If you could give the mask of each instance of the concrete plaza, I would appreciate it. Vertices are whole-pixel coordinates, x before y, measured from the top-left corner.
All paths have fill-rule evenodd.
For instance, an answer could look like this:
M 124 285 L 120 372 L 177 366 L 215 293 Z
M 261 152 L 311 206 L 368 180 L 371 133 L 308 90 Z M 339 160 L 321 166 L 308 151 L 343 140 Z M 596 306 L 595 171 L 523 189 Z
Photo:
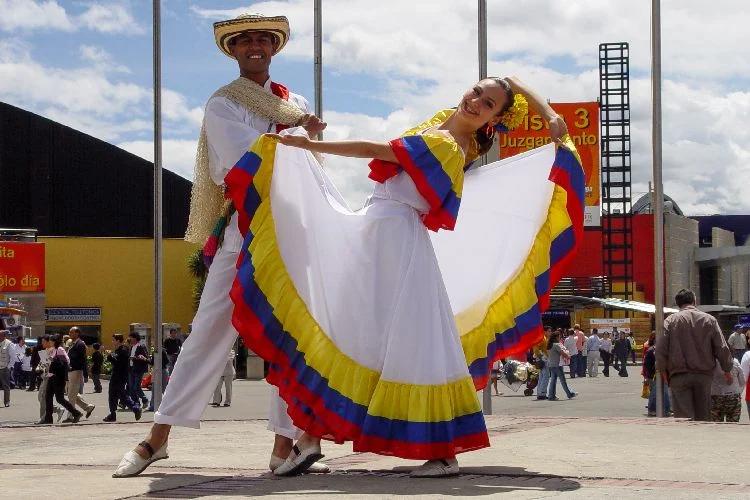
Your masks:
M 202 430 L 175 428 L 172 435 L 169 460 L 158 462 L 139 478 L 113 480 L 110 474 L 123 453 L 146 435 L 151 413 L 135 424 L 131 413 L 119 412 L 117 425 L 100 423 L 106 413 L 103 394 L 87 395 L 98 407 L 90 420 L 77 425 L 29 426 L 37 418 L 36 394 L 13 391 L 13 406 L 0 410 L 0 434 L 5 445 L 2 462 L 3 489 L 0 498 L 39 498 L 48 494 L 60 498 L 235 498 L 239 497 L 372 498 L 512 497 L 517 498 L 750 498 L 750 483 L 737 468 L 750 446 L 750 426 L 743 412 L 743 424 L 716 424 L 645 418 L 637 367 L 633 368 L 629 379 L 614 378 L 576 379 L 570 382 L 580 398 L 555 402 L 537 401 L 502 386 L 503 396 L 493 398 L 495 415 L 486 418 L 493 447 L 460 456 L 461 477 L 431 480 L 408 478 L 408 470 L 419 462 L 352 452 L 350 445 L 324 444 L 325 461 L 331 466 L 333 474 L 277 479 L 266 471 L 272 436 L 264 429 L 268 390 L 264 382 L 236 381 L 232 408 L 207 408 Z

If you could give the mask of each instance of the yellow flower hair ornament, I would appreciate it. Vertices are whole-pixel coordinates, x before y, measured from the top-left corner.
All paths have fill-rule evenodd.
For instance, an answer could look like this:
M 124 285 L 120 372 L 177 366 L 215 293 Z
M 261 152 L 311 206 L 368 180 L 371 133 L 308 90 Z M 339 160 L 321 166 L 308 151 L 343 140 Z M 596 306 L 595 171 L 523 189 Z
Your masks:
M 500 120 L 496 126 L 495 124 L 495 129 L 500 132 L 507 132 L 516 128 L 521 124 L 528 113 L 528 103 L 525 97 L 519 93 L 515 93 L 513 105 L 506 111 L 502 115 Z

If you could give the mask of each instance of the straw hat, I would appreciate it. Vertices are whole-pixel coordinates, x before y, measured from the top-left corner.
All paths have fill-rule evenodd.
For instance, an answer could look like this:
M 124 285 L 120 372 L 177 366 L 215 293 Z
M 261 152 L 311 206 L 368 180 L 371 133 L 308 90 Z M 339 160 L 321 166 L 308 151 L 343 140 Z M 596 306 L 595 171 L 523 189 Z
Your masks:
M 232 19 L 214 23 L 214 31 L 216 43 L 222 52 L 228 56 L 233 58 L 229 49 L 229 41 L 233 38 L 244 32 L 251 31 L 263 31 L 272 33 L 277 38 L 279 42 L 274 54 L 280 52 L 289 39 L 290 31 L 288 19 L 284 16 L 280 16 L 268 17 L 257 14 L 244 14 Z

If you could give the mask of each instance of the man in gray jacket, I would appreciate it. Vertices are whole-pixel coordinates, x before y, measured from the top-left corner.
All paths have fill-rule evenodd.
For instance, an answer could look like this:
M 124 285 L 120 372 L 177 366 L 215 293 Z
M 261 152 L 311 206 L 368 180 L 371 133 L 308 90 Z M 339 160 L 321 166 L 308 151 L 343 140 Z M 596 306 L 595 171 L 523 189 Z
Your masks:
M 656 364 L 664 379 L 669 383 L 673 397 L 674 416 L 703 421 L 710 420 L 712 374 L 717 360 L 724 371 L 729 372 L 732 367 L 732 355 L 715 318 L 708 314 L 698 310 L 695 306 L 696 296 L 690 289 L 681 289 L 674 298 L 680 311 L 669 316 L 664 323 L 664 337 L 656 342 Z

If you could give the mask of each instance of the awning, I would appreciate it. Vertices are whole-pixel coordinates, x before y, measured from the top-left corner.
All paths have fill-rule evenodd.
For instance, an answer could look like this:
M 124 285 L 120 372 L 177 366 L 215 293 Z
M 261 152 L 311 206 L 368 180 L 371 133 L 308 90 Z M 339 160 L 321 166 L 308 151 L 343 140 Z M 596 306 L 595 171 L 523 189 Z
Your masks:
M 655 314 L 655 305 L 636 301 L 613 298 L 608 298 L 588 297 L 568 295 L 551 296 L 551 301 L 556 307 L 563 306 L 596 307 L 601 307 L 613 309 L 628 310 L 642 312 L 650 314 Z M 678 309 L 668 307 L 664 307 L 664 313 L 671 313 L 678 312 Z

